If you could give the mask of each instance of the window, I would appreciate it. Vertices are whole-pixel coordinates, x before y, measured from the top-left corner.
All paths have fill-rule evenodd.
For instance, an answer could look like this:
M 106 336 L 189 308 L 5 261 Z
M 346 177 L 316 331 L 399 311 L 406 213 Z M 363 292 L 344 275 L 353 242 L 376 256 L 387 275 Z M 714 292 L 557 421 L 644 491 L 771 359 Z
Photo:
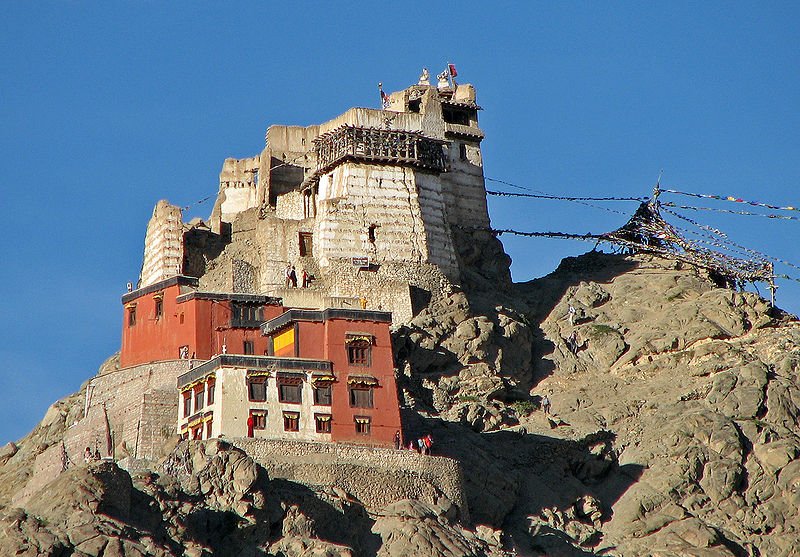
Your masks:
M 331 415 L 327 414 L 315 414 L 316 433 L 331 433 Z
M 245 340 L 243 343 L 243 354 L 248 355 L 250 355 L 254 354 L 254 342 L 249 340 Z
M 373 408 L 373 390 L 371 387 L 359 386 L 350 386 L 350 406 L 360 408 Z
M 369 366 L 371 363 L 371 343 L 366 340 L 358 340 L 347 343 L 348 359 L 348 363 L 351 365 L 364 366 Z
M 369 417 L 361 416 L 355 416 L 355 430 L 357 434 L 362 435 L 369 435 L 371 428 L 371 420 Z
M 266 429 L 267 414 L 267 410 L 251 410 L 250 413 L 254 430 L 262 430 Z
M 377 225 L 375 224 L 371 224 L 368 229 L 368 241 L 372 244 L 374 244 L 376 240 L 376 231 Z
M 314 388 L 314 404 L 319 405 L 323 405 L 330 406 L 332 397 L 332 389 L 330 383 L 323 383 L 317 384 Z
M 299 234 L 299 252 L 300 256 L 313 256 L 313 233 L 301 232 Z
M 202 427 L 202 424 L 192 429 L 192 433 L 191 438 L 194 440 L 198 440 L 202 439 L 203 425 Z
M 209 380 L 207 387 L 207 405 L 214 405 L 215 385 L 215 380 Z
M 158 319 L 162 317 L 163 313 L 163 297 L 156 297 L 155 300 L 155 319 Z
M 283 412 L 284 428 L 285 431 L 299 431 L 299 412 Z
M 421 103 L 422 99 L 421 98 L 413 100 L 410 100 L 408 104 L 409 112 L 415 113 L 419 113 L 421 109 Z
M 128 308 L 128 325 L 129 327 L 133 327 L 136 323 L 136 308 L 137 307 L 133 306 Z
M 188 391 L 183 393 L 183 417 L 187 417 L 191 415 L 192 400 L 191 393 L 192 392 Z
M 212 428 L 213 420 L 208 420 L 206 424 L 206 437 L 207 439 L 211 438 L 212 434 Z
M 279 401 L 287 403 L 301 403 L 301 385 L 297 384 L 279 384 Z
M 463 125 L 470 125 L 470 111 L 461 109 L 443 106 L 442 109 L 443 120 L 447 123 Z
M 277 377 L 279 401 L 286 403 L 301 403 L 302 399 L 302 386 L 304 374 L 296 373 L 279 373 Z
M 250 401 L 263 402 L 267 400 L 266 386 L 267 388 L 267 382 L 265 377 L 255 377 L 251 378 L 248 378 L 248 395 Z
M 466 144 L 462 143 L 459 144 L 459 150 L 460 158 L 463 162 L 464 161 L 468 160 L 467 152 L 467 148 Z
M 231 304 L 231 326 L 241 328 L 258 328 L 263 321 L 263 309 L 261 305 L 251 303 L 235 302 Z
M 184 324 L 184 313 L 180 313 L 179 318 L 179 324 Z
M 195 412 L 199 411 L 204 407 L 204 403 L 205 395 L 203 388 L 201 388 L 194 390 L 194 402 Z

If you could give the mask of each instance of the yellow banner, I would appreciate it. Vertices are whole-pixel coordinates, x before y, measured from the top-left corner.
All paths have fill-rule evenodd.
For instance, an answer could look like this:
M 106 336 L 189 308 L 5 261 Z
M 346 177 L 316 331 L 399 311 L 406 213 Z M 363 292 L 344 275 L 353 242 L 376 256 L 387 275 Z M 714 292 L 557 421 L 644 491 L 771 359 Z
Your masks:
M 291 328 L 274 337 L 273 343 L 273 347 L 275 354 L 277 354 L 287 347 L 293 346 L 295 338 L 294 332 L 294 328 Z

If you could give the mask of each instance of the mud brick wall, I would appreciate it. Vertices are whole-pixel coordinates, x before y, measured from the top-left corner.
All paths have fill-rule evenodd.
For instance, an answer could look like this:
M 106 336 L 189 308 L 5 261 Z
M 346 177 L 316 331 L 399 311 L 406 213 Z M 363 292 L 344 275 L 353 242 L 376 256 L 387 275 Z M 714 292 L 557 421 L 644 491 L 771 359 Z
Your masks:
M 393 502 L 404 499 L 414 499 L 434 504 L 443 494 L 459 508 L 463 518 L 468 519 L 468 512 L 463 485 L 463 473 L 458 462 L 450 458 L 420 455 L 414 451 L 373 448 L 354 445 L 237 438 L 226 440 L 245 451 L 255 460 L 266 468 L 271 478 L 279 478 L 310 485 L 330 486 L 335 485 L 345 490 L 371 509 L 379 509 Z

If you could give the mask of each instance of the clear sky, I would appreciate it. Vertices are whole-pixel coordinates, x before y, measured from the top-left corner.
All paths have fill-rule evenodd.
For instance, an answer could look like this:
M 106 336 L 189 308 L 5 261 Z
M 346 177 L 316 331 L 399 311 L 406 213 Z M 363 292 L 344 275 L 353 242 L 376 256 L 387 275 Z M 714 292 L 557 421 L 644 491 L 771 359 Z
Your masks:
M 378 106 L 377 81 L 393 92 L 414 83 L 424 65 L 435 75 L 449 61 L 456 63 L 461 81 L 476 85 L 485 137 L 483 152 L 486 176 L 555 195 L 648 196 L 662 168 L 664 187 L 798 207 L 800 163 L 800 49 L 797 45 L 798 3 L 684 2 L 637 3 L 619 2 L 461 2 L 272 2 L 65 2 L 6 2 L 0 27 L 0 145 L 2 149 L 3 251 L 0 261 L 0 444 L 26 434 L 55 400 L 77 390 L 119 346 L 122 311 L 119 296 L 139 273 L 146 224 L 159 198 L 184 206 L 216 193 L 223 158 L 254 156 L 263 148 L 265 129 L 272 123 L 308 125 L 330 119 L 352 106 Z M 489 199 L 493 226 L 529 231 L 604 232 L 624 224 L 627 216 L 575 202 Z M 712 212 L 685 212 L 686 216 L 726 230 L 735 242 L 800 265 L 799 222 Z M 574 241 L 503 237 L 517 282 L 553 271 L 562 257 L 586 252 L 592 245 Z M 800 313 L 800 282 L 780 281 L 778 305 Z M 773 210 L 666 195 L 663 201 L 765 213 Z M 185 217 L 208 217 L 209 203 L 194 206 Z M 603 204 L 605 208 L 632 214 L 635 203 Z M 800 277 L 800 270 L 780 265 L 778 271 Z

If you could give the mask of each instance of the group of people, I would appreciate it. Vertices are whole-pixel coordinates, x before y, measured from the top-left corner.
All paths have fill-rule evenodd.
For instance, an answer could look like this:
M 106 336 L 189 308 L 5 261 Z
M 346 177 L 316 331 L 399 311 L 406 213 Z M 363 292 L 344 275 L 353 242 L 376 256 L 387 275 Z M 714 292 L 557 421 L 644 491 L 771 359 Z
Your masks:
M 95 448 L 94 452 L 92 452 L 91 448 L 87 446 L 84 452 L 84 463 L 88 463 L 92 461 L 97 461 L 101 460 L 101 456 L 98 448 Z
M 401 439 L 401 435 L 399 431 L 396 431 L 394 439 L 395 449 L 400 449 L 405 448 L 409 450 L 415 450 L 420 454 L 431 455 L 433 443 L 433 439 L 431 434 L 428 434 L 420 438 L 409 440 L 408 445 L 404 446 Z
M 285 270 L 285 287 L 298 288 L 298 276 L 294 265 L 288 264 Z M 301 274 L 301 282 L 302 288 L 308 288 L 310 283 L 311 277 L 305 269 L 302 269 Z

